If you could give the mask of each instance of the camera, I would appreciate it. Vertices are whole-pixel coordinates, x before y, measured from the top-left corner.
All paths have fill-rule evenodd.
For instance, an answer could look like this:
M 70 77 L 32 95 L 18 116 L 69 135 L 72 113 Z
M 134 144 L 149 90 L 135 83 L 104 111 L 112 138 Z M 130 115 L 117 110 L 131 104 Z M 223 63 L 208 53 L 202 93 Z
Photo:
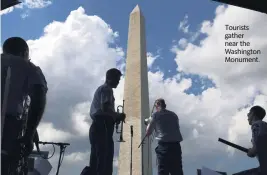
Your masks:
M 144 121 L 144 124 L 147 125 L 149 124 L 152 118 L 150 116 L 148 119 L 147 117 Z

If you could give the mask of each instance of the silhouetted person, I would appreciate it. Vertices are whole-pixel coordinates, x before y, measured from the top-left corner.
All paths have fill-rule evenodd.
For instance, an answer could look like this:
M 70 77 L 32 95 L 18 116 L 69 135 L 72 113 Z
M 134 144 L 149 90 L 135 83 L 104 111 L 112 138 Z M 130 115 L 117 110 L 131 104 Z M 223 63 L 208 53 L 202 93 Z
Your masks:
M 7 99 L 7 103 L 5 117 L 5 122 L 3 128 L 2 146 L 1 155 L 2 159 L 1 164 L 1 170 L 2 174 L 8 174 L 9 169 L 12 165 L 13 169 L 20 156 L 21 149 L 20 147 L 20 143 L 24 144 L 26 148 L 24 152 L 24 156 L 28 156 L 31 152 L 33 148 L 33 139 L 37 127 L 42 117 L 45 108 L 47 88 L 47 83 L 41 69 L 30 62 L 29 55 L 29 48 L 26 42 L 21 38 L 17 37 L 13 37 L 6 40 L 3 45 L 3 52 L 1 56 L 1 106 L 3 111 L 3 102 L 4 98 L 6 77 L 8 68 L 11 68 L 11 73 L 9 91 Z M 22 121 L 17 119 L 24 113 L 23 102 L 28 95 L 31 101 L 29 106 L 27 127 L 23 138 L 18 139 L 23 126 Z
M 113 93 L 113 89 L 111 88 L 116 88 L 118 86 L 122 73 L 117 69 L 113 68 L 106 72 L 106 79 L 105 83 L 98 88 L 95 93 L 91 106 L 90 111 L 90 115 L 93 121 L 89 132 L 89 136 L 91 145 L 90 166 L 90 170 L 92 175 L 112 175 L 113 169 L 114 144 L 113 139 L 114 126 L 116 122 L 124 121 L 125 117 L 125 114 L 115 112 L 115 105 L 114 107 L 115 99 Z
M 147 127 L 146 135 L 148 136 L 152 134 L 155 129 L 156 138 L 158 141 L 158 145 L 155 150 L 157 156 L 158 164 L 158 175 L 183 175 L 182 162 L 182 152 L 181 148 L 180 143 L 183 139 L 180 131 L 179 122 L 179 118 L 175 113 L 171 111 L 166 109 L 166 105 L 164 99 L 158 99 L 155 103 L 156 112 L 152 116 L 150 119 L 150 122 Z
M 262 121 L 266 114 L 266 112 L 262 107 L 258 106 L 253 106 L 247 115 L 248 117 L 248 122 L 250 126 L 251 124 L 252 135 L 252 139 L 251 141 L 253 146 L 249 150 L 247 154 L 249 157 L 253 158 L 257 157 L 257 158 L 259 162 L 259 168 L 255 168 L 237 173 L 235 174 L 238 175 L 248 175 L 252 174 L 259 175 L 267 175 L 267 123 L 263 121 Z

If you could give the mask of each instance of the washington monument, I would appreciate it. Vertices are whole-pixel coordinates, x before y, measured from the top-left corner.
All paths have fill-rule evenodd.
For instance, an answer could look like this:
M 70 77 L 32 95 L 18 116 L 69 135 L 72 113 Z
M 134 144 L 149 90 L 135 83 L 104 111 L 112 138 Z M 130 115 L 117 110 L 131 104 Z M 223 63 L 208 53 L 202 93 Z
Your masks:
M 152 175 L 151 148 L 150 144 L 148 140 L 146 140 L 144 145 L 139 149 L 138 146 L 145 135 L 145 131 L 146 127 L 144 123 L 144 119 L 150 117 L 149 103 L 148 82 L 146 48 L 145 23 L 144 18 L 138 5 L 133 9 L 130 15 L 128 37 L 128 42 L 126 64 L 125 82 L 124 93 L 125 106 L 124 111 L 126 115 L 126 122 L 133 125 L 133 135 L 132 168 L 132 175 Z M 126 125 L 124 130 L 123 135 L 125 142 L 120 142 L 120 147 L 118 167 L 118 175 L 130 175 L 130 148 L 131 138 L 130 127 Z

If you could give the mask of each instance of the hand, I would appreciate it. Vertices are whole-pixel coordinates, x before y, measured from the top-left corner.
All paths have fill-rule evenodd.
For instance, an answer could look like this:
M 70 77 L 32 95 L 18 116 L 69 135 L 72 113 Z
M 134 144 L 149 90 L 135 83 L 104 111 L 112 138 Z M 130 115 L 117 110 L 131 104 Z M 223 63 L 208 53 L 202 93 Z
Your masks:
M 120 121 L 123 121 L 125 124 L 125 120 L 126 116 L 125 113 L 120 113 L 118 117 L 119 122 Z
M 247 156 L 252 158 L 256 156 L 255 151 L 251 148 L 249 148 L 248 151 Z
M 25 135 L 24 137 L 19 140 L 20 144 L 23 144 L 24 146 L 23 150 L 22 153 L 23 151 L 23 156 L 26 156 L 27 157 L 32 153 L 34 145 L 33 144 L 33 138 L 29 137 Z
M 115 122 L 116 125 L 119 125 L 121 121 L 117 120 Z

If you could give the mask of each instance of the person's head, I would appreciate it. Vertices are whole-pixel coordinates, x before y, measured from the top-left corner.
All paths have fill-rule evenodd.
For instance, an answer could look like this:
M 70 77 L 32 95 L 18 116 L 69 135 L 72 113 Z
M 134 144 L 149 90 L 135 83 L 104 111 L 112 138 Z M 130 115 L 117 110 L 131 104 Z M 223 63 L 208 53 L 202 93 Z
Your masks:
M 166 104 L 164 99 L 162 98 L 160 98 L 155 101 L 155 105 L 156 111 L 160 111 L 166 109 Z
M 4 54 L 8 54 L 21 57 L 27 60 L 29 59 L 29 49 L 28 45 L 25 40 L 19 37 L 11 37 L 6 40 L 3 45 L 3 52 Z
M 122 75 L 121 71 L 115 68 L 111 68 L 113 69 L 109 69 L 106 73 L 106 83 L 113 88 L 116 88 L 118 86 L 120 79 Z
M 258 106 L 253 106 L 250 110 L 248 114 L 247 113 L 248 119 L 248 121 L 250 125 L 255 121 L 260 120 L 261 120 L 265 117 L 266 113 L 266 112 L 262 107 Z

